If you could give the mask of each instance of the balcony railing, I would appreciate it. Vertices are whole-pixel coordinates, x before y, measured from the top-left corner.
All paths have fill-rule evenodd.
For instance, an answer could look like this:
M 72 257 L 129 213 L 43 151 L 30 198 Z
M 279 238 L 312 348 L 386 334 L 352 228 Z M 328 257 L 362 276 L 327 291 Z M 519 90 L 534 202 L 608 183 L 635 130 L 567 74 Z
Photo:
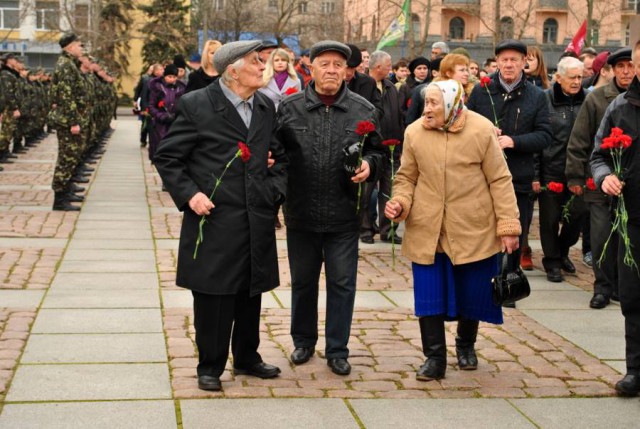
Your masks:
M 551 9 L 567 9 L 568 5 L 568 1 L 566 0 L 539 0 L 539 6 L 540 8 Z
M 443 4 L 446 5 L 459 6 L 468 5 L 479 6 L 480 4 L 480 0 L 443 0 Z
M 17 8 L 0 8 L 0 29 L 7 30 L 14 29 L 18 29 L 20 24 L 20 18 L 19 20 L 20 10 Z

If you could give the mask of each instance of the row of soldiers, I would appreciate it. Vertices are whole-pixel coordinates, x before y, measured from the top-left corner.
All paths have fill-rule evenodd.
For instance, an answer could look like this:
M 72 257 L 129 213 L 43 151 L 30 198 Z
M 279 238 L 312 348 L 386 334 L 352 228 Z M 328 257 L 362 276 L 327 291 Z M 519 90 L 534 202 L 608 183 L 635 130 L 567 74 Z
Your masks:
M 79 194 L 85 190 L 77 183 L 88 183 L 88 177 L 94 169 L 87 164 L 94 164 L 103 152 L 102 146 L 111 133 L 110 122 L 115 115 L 117 100 L 113 77 L 93 58 L 86 55 L 83 44 L 74 33 L 63 34 L 59 41 L 62 51 L 51 77 L 43 73 L 36 73 L 30 78 L 22 62 L 12 54 L 6 54 L 3 58 L 2 71 L 0 75 L 2 124 L 0 131 L 0 162 L 11 162 L 10 158 L 25 150 L 24 146 L 34 146 L 45 134 L 45 125 L 49 132 L 55 131 L 58 139 L 58 152 L 52 185 L 54 193 L 53 210 L 76 211 L 81 209 L 72 202 L 82 202 L 85 198 Z

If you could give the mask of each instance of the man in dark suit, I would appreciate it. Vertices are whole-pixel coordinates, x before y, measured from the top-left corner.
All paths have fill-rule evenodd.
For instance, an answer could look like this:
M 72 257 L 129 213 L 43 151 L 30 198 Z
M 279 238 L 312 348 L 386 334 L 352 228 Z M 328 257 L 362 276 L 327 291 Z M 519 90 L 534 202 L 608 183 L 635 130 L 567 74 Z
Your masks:
M 234 373 L 266 378 L 276 377 L 281 369 L 263 362 L 258 350 L 261 294 L 278 286 L 279 276 L 274 226 L 277 207 L 285 200 L 287 163 L 283 148 L 273 136 L 276 125 L 275 108 L 269 99 L 256 91 L 261 87 L 264 67 L 258 56 L 260 41 L 230 42 L 215 53 L 214 65 L 222 74 L 221 78 L 206 88 L 189 93 L 179 102 L 177 118 L 156 154 L 156 166 L 177 207 L 184 212 L 178 256 L 177 285 L 192 290 L 194 301 L 194 323 L 199 354 L 198 387 L 204 390 L 221 390 L 220 376 L 224 370 L 231 340 Z M 246 144 L 251 153 L 249 159 L 235 160 L 239 153 L 239 142 Z M 218 187 L 212 201 L 209 197 L 224 170 L 224 182 Z M 195 254 L 199 234 L 199 224 L 203 216 L 202 239 Z M 269 150 L 276 163 L 272 168 L 267 167 Z

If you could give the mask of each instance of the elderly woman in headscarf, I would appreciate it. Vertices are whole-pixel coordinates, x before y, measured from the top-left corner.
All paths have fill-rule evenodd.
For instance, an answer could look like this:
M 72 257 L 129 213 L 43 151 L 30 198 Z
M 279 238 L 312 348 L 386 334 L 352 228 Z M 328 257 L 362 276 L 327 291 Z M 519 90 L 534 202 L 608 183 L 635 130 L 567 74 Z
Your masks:
M 517 249 L 520 231 L 519 214 L 510 174 L 491 122 L 477 113 L 467 110 L 464 104 L 464 89 L 455 79 L 430 83 L 426 88 L 424 114 L 421 121 L 414 122 L 406 129 L 401 165 L 395 180 L 392 199 L 386 204 L 385 215 L 394 222 L 407 221 L 402 253 L 411 260 L 414 280 L 415 313 L 419 320 L 423 351 L 427 359 L 417 372 L 416 379 L 426 381 L 444 378 L 446 369 L 445 321 L 457 320 L 456 352 L 459 370 L 475 370 L 478 364 L 474 346 L 480 320 L 496 324 L 503 323 L 501 306 L 493 304 L 491 278 L 499 273 L 500 251 L 510 253 Z

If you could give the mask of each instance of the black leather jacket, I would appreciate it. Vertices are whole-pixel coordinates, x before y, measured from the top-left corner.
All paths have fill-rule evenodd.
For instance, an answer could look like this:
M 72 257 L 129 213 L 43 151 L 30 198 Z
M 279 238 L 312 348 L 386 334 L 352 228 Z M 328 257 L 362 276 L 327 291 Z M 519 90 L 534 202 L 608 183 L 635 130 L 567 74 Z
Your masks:
M 534 181 L 539 181 L 544 185 L 551 181 L 566 183 L 565 171 L 567 154 L 567 146 L 572 130 L 574 124 L 585 97 L 584 91 L 581 87 L 580 92 L 574 96 L 570 96 L 563 93 L 560 84 L 556 83 L 550 88 L 544 91 L 549 102 L 549 106 L 551 125 L 553 135 L 553 139 L 551 145 L 545 148 L 542 152 L 535 155 L 535 172 Z
M 278 140 L 283 143 L 289 160 L 289 180 L 284 210 L 287 228 L 316 232 L 336 232 L 357 231 L 360 223 L 356 209 L 357 191 L 358 185 L 351 182 L 351 174 L 346 171 L 343 165 L 344 158 L 343 149 L 363 139 L 355 132 L 359 121 L 370 121 L 378 126 L 376 110 L 371 103 L 351 91 L 343 84 L 333 105 L 328 107 L 322 102 L 315 90 L 315 86 L 312 81 L 303 92 L 291 95 L 283 100 L 278 109 Z M 377 131 L 364 140 L 363 159 L 369 163 L 371 171 L 368 181 L 375 179 L 377 169 L 383 160 L 384 152 L 380 143 L 380 136 Z

